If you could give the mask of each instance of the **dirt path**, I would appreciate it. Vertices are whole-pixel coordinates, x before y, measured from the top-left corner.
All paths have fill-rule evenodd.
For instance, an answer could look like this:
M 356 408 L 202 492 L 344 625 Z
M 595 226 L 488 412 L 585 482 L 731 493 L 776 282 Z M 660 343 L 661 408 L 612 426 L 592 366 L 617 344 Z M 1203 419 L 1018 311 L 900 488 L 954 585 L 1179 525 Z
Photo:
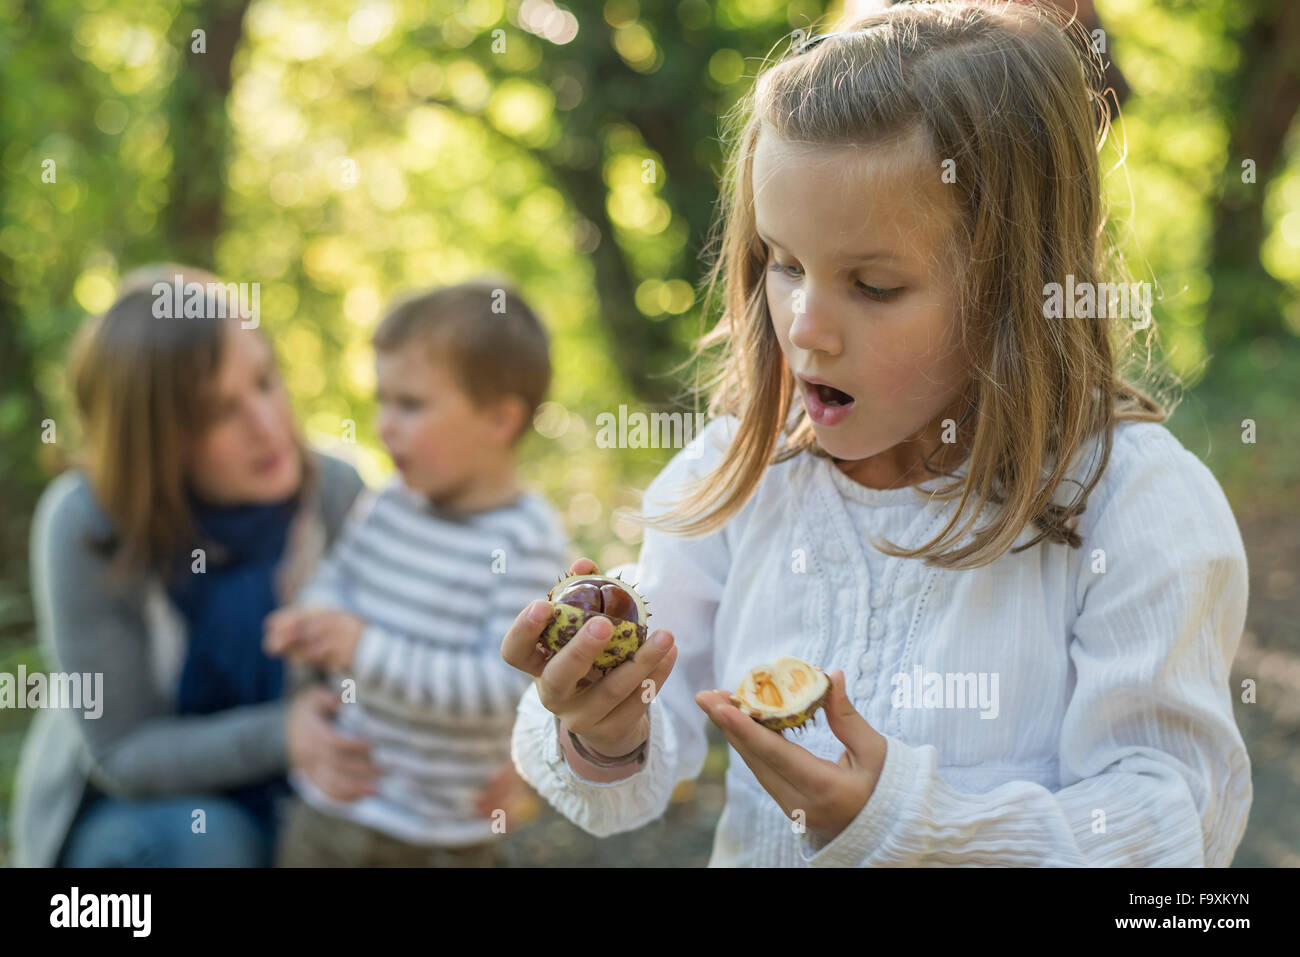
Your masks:
M 1234 866 L 1300 866 L 1300 600 L 1300 519 L 1293 515 L 1251 517 L 1240 522 L 1250 567 L 1250 599 L 1247 625 L 1232 671 L 1235 713 L 1252 761 L 1254 797 L 1248 828 L 1234 860 Z M 1256 681 L 1256 704 L 1241 703 L 1241 682 L 1248 677 Z

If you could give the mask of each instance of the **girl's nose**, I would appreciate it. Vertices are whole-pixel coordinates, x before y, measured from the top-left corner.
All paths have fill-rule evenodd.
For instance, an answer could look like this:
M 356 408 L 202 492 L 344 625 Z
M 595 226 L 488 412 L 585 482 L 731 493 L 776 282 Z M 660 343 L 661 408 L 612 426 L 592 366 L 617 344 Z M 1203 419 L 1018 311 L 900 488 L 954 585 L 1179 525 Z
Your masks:
M 819 295 L 806 287 L 793 292 L 791 301 L 792 321 L 789 332 L 789 338 L 792 345 L 806 351 L 819 351 L 834 355 L 840 351 L 841 345 L 838 323 L 824 295 Z

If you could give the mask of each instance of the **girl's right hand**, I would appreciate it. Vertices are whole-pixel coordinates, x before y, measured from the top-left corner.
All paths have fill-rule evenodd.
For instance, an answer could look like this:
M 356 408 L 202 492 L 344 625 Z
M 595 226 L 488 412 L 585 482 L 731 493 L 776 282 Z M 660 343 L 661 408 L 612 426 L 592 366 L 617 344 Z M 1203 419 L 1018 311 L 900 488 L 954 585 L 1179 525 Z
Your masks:
M 611 634 L 611 622 L 602 616 L 590 619 L 558 653 L 548 657 L 538 639 L 553 611 L 548 601 L 539 601 L 527 607 L 519 615 L 501 643 L 502 658 L 513 667 L 534 677 L 541 703 L 589 748 L 602 755 L 618 756 L 632 751 L 647 739 L 649 732 L 648 704 L 670 675 L 678 653 L 671 633 L 664 630 L 655 631 L 634 658 L 603 674 L 592 665 Z M 568 574 L 597 574 L 597 565 L 584 557 L 573 564 Z
M 331 719 L 341 703 L 338 693 L 324 687 L 306 687 L 293 698 L 286 719 L 286 743 L 289 767 L 302 770 L 324 793 L 337 800 L 351 801 L 376 792 L 379 773 L 369 756 L 370 742 L 364 739 L 342 733 L 335 727 Z

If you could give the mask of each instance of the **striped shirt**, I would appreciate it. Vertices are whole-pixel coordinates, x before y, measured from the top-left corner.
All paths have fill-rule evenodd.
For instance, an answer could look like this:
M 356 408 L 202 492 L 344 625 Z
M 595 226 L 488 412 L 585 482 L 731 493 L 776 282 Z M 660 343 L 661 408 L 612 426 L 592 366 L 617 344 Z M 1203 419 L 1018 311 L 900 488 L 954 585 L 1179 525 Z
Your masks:
M 456 846 L 486 841 L 492 834 L 492 820 L 477 815 L 474 798 L 510 760 L 510 735 L 518 700 L 532 679 L 503 662 L 499 645 L 521 609 L 546 594 L 569 565 L 570 543 L 558 514 L 544 497 L 528 490 L 508 505 L 470 514 L 448 513 L 395 479 L 379 492 L 362 493 L 333 551 L 298 598 L 297 605 L 341 608 L 367 622 L 357 647 L 352 675 L 334 675 L 334 679 L 355 678 L 355 704 L 345 697 L 337 726 L 371 740 L 371 757 L 380 771 L 379 794 L 341 803 L 320 791 L 304 774 L 294 771 L 290 779 L 303 799 L 320 810 L 422 846 Z

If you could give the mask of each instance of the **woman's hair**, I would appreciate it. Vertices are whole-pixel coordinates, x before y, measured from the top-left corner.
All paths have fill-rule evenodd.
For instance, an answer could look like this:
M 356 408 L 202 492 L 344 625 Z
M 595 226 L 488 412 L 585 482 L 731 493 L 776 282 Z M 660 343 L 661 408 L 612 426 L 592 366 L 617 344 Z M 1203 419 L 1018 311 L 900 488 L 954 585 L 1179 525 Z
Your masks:
M 920 3 L 895 6 L 808 42 L 762 74 L 729 118 L 729 155 L 722 202 L 708 245 L 716 251 L 706 282 L 705 316 L 722 286 L 722 316 L 698 342 L 691 362 L 721 344 L 716 370 L 696 390 L 709 390 L 709 416 L 735 415 L 739 425 L 724 458 L 674 509 L 646 523 L 686 535 L 713 531 L 744 506 L 768 467 L 805 451 L 824 458 L 805 410 L 789 415 L 797 387 L 772 326 L 764 285 L 766 254 L 756 233 L 752 181 L 754 151 L 763 125 L 785 140 L 827 145 L 900 143 L 919 132 L 938 176 L 949 159 L 959 216 L 947 249 L 961 269 L 957 341 L 970 376 L 967 411 L 959 425 L 970 453 L 965 481 L 926 462 L 927 471 L 957 479 L 932 494 L 961 501 L 944 530 L 915 550 L 882 545 L 883 552 L 953 568 L 977 567 L 999 558 L 1031 521 L 1040 533 L 1016 552 L 1045 539 L 1080 547 L 1075 521 L 1110 456 L 1113 424 L 1121 419 L 1163 422 L 1169 414 L 1161 403 L 1124 378 L 1116 363 L 1133 339 L 1133 324 L 1100 318 L 1047 318 L 1044 299 L 1047 283 L 1097 283 L 1106 272 L 1123 278 L 1120 257 L 1105 241 L 1097 156 L 1109 127 L 1104 101 L 1096 89 L 1102 66 L 1075 48 L 1064 24 L 1047 9 L 1020 4 Z M 1078 453 L 1094 434 L 1104 443 L 1098 465 L 1071 507 L 1051 502 Z M 995 521 L 958 546 L 989 501 L 1003 505 Z M 971 498 L 977 505 L 958 527 Z
M 202 438 L 212 413 L 210 387 L 223 359 L 231 322 L 241 321 L 238 315 L 227 316 L 212 293 L 221 280 L 205 270 L 173 264 L 153 264 L 124 276 L 117 298 L 104 314 L 87 319 L 74 342 L 70 365 L 71 384 L 85 439 L 79 459 L 97 499 L 113 526 L 109 538 L 91 543 L 114 557 L 114 570 L 120 574 L 147 566 L 168 573 L 179 549 L 197 542 L 198 530 L 191 511 L 184 464 L 187 444 Z M 166 284 L 168 297 L 177 280 L 186 291 L 189 283 L 201 283 L 205 291 L 203 317 L 157 318 L 155 284 Z M 300 497 L 314 490 L 315 468 L 301 437 L 294 433 L 304 468 Z

